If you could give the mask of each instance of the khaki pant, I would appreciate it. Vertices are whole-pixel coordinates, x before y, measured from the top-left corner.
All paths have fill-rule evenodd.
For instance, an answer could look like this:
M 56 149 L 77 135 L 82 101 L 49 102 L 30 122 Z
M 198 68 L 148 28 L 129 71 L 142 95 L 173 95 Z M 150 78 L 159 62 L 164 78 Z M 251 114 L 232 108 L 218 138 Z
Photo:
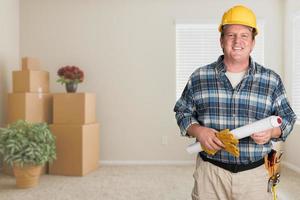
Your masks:
M 253 169 L 236 173 L 232 173 L 228 171 L 214 165 L 208 162 L 203 161 L 198 154 L 196 168 L 193 176 L 195 180 L 194 187 L 192 194 L 192 200 L 272 200 L 272 194 L 267 192 L 268 175 L 267 171 L 263 165 Z

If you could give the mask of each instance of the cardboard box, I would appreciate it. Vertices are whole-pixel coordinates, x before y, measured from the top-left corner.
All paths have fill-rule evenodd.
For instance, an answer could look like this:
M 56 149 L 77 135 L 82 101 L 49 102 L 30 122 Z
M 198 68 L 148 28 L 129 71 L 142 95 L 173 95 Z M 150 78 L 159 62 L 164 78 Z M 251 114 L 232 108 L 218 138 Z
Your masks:
M 8 93 L 7 110 L 7 123 L 11 123 L 16 121 L 20 119 L 22 119 L 29 122 L 47 122 L 48 124 L 52 123 L 52 94 L 46 93 L 10 93 L 9 95 Z
M 56 138 L 56 145 L 57 159 L 53 161 L 53 163 L 49 165 L 49 174 L 61 175 L 72 176 L 82 176 L 98 168 L 99 158 L 99 123 L 94 123 L 92 124 L 81 125 L 77 124 L 70 125 L 54 124 L 50 125 L 50 128 L 53 134 Z
M 26 70 L 22 71 L 13 71 L 13 92 L 17 93 L 18 92 L 41 92 L 45 93 L 49 92 L 49 72 L 40 70 Z
M 57 94 L 53 94 L 53 123 L 56 124 L 83 124 L 96 123 L 96 95 L 93 93 L 61 93 Z
M 20 69 L 25 70 L 40 70 L 40 62 L 37 58 L 27 57 L 23 57 L 22 60 L 22 68 Z

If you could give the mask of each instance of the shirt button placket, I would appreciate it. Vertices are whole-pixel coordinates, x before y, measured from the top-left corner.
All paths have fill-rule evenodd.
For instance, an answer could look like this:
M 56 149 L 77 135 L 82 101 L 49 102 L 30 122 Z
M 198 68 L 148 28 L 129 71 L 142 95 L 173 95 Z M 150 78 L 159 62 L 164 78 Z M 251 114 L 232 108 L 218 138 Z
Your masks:
M 232 112 L 232 119 L 234 123 L 233 124 L 235 127 L 236 123 L 236 107 L 235 103 L 237 94 L 236 95 L 236 90 L 233 91 L 232 100 L 232 104 L 231 108 L 233 109 Z

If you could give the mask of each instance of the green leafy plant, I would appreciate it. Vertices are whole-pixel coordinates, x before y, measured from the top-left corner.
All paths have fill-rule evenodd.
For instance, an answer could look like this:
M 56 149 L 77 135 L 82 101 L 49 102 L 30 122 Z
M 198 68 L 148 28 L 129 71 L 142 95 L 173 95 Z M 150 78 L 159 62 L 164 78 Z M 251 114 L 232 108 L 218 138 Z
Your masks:
M 20 166 L 29 165 L 44 165 L 47 161 L 52 162 L 56 157 L 56 152 L 55 137 L 53 136 L 46 123 L 29 123 L 23 120 L 19 120 L 5 128 L 0 128 L 0 154 L 2 154 L 5 162 L 12 166 L 16 164 Z

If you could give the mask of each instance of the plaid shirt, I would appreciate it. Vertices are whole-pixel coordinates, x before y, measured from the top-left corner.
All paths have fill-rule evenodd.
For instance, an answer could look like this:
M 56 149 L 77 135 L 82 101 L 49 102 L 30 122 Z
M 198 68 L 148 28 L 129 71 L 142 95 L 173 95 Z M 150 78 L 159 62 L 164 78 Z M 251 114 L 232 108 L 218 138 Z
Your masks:
M 296 116 L 290 106 L 286 96 L 283 84 L 279 76 L 275 72 L 256 63 L 250 58 L 250 65 L 242 81 L 233 89 L 230 82 L 225 74 L 226 70 L 223 61 L 224 56 L 220 56 L 216 62 L 203 67 L 198 68 L 191 76 L 183 92 L 181 97 L 177 102 L 174 109 L 179 127 L 183 136 L 187 136 L 187 130 L 189 126 L 195 123 L 218 130 L 219 131 L 228 128 L 231 130 L 245 125 L 272 115 L 277 115 L 283 118 L 283 122 L 281 127 L 282 134 L 279 139 L 271 139 L 285 141 L 288 135 L 291 131 L 295 122 Z M 209 158 L 226 163 L 239 164 L 246 164 L 263 158 L 271 149 L 271 142 L 263 145 L 256 144 L 249 136 L 239 140 L 238 147 L 241 155 L 237 158 L 223 150 L 219 151 L 213 156 L 205 154 Z

